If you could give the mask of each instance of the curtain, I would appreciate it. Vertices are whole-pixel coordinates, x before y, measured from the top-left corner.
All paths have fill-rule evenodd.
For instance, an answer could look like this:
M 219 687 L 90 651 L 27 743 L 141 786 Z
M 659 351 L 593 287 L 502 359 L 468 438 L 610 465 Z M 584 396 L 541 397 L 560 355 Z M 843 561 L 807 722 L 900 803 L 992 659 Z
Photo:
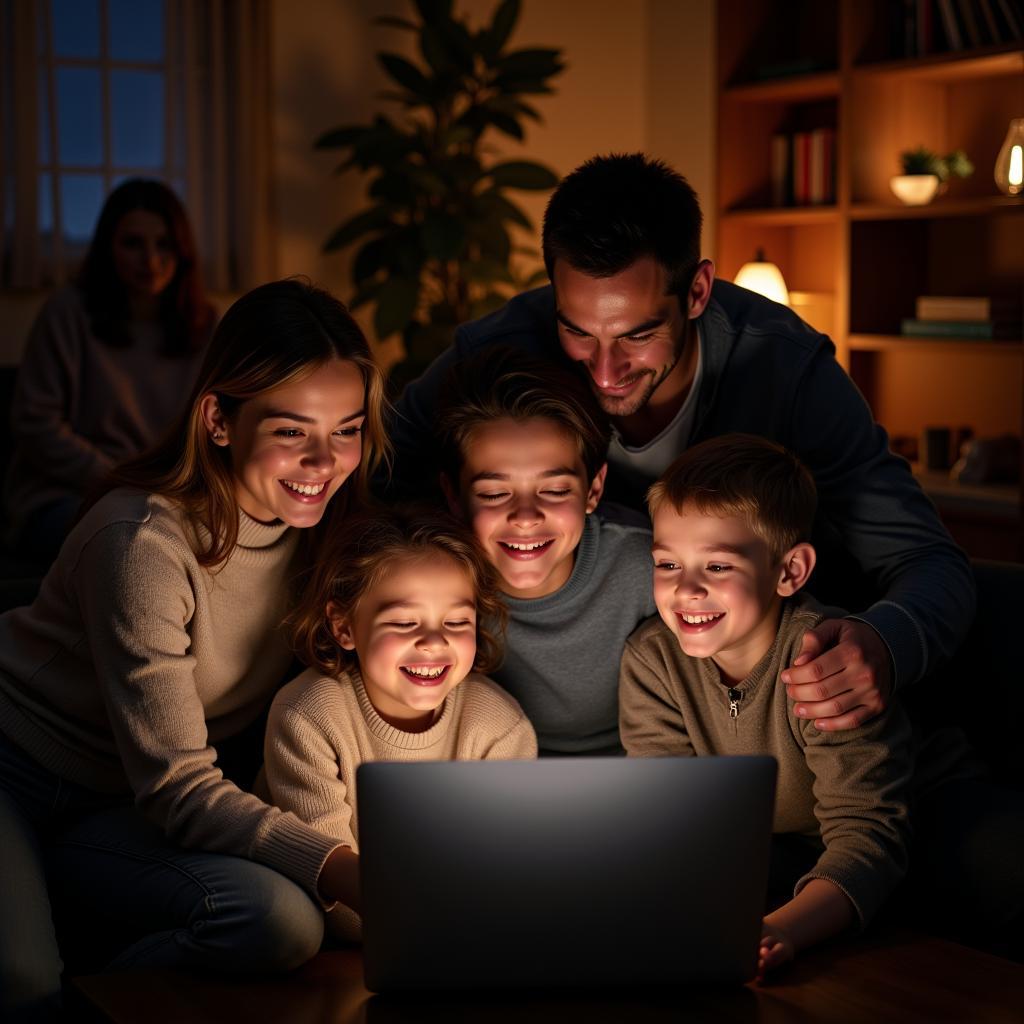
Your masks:
M 38 202 L 38 92 L 36 14 L 34 0 L 13 0 L 4 6 L 0 26 L 0 139 L 0 284 L 18 288 L 37 287 L 42 277 L 42 254 L 37 220 Z
M 185 191 L 207 272 L 207 286 L 216 291 L 246 290 L 274 276 L 271 162 L 270 4 L 263 0 L 178 0 L 178 23 L 170 39 L 173 75 L 168 92 L 181 100 L 171 110 L 181 118 L 180 137 L 184 148 Z

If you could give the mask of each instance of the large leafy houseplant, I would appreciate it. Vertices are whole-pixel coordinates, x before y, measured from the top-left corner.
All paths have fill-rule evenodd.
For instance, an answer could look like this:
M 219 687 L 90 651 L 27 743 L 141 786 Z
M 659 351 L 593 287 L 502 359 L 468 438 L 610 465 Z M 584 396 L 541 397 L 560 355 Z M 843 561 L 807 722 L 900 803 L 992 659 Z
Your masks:
M 564 68 L 560 49 L 508 49 L 508 41 L 519 16 L 520 0 L 501 0 L 488 25 L 475 30 L 453 13 L 451 0 L 415 0 L 417 18 L 381 17 L 375 21 L 415 35 L 423 65 L 387 51 L 376 56 L 395 86 L 380 95 L 402 108 L 399 117 L 377 115 L 371 124 L 345 126 L 327 132 L 316 141 L 317 148 L 339 148 L 347 152 L 337 171 L 356 170 L 370 176 L 368 194 L 371 204 L 337 228 L 324 245 L 328 251 L 359 245 L 351 267 L 355 291 L 350 307 L 375 304 L 374 323 L 378 339 L 402 331 L 407 357 L 391 375 L 396 384 L 412 378 L 450 341 L 453 326 L 499 306 L 507 296 L 501 288 L 529 286 L 538 275 L 519 281 L 509 264 L 514 249 L 509 225 L 534 228 L 528 215 L 507 195 L 508 190 L 546 190 L 557 184 L 556 174 L 539 163 L 523 160 L 495 161 L 484 146 L 492 130 L 522 141 L 525 119 L 539 120 L 539 113 L 525 97 L 551 93 L 550 80 Z

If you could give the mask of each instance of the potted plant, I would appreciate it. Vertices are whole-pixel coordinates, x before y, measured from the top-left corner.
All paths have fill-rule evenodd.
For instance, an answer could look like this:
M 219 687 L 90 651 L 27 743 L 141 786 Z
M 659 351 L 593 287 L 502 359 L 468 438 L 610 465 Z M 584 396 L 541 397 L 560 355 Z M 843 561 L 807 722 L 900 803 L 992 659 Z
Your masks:
M 890 179 L 891 190 L 905 205 L 925 205 L 944 189 L 950 178 L 954 176 L 966 178 L 973 173 L 974 168 L 963 150 L 955 150 L 943 158 L 921 145 L 915 149 L 903 152 L 901 158 L 903 173 Z
M 519 15 L 519 0 L 501 0 L 486 26 L 475 30 L 452 10 L 452 0 L 415 0 L 415 18 L 379 17 L 374 21 L 414 35 L 422 60 L 415 62 L 395 53 L 380 52 L 377 59 L 395 86 L 380 95 L 400 108 L 396 118 L 379 113 L 371 124 L 345 126 L 327 132 L 316 141 L 316 148 L 340 148 L 346 154 L 337 171 L 355 170 L 369 176 L 369 205 L 337 228 L 324 245 L 327 252 L 358 245 L 352 267 L 353 293 L 350 308 L 373 303 L 375 332 L 380 340 L 401 331 L 407 356 L 391 373 L 396 388 L 415 377 L 450 341 L 454 326 L 500 306 L 510 290 L 531 286 L 544 278 L 543 271 L 520 280 L 509 265 L 514 249 L 509 229 L 513 224 L 533 231 L 531 219 L 508 195 L 509 190 L 547 190 L 559 180 L 550 168 L 529 160 L 495 161 L 484 145 L 494 131 L 521 141 L 526 119 L 541 119 L 528 97 L 553 93 L 549 81 L 564 69 L 561 50 L 552 48 L 508 49 L 508 42 Z

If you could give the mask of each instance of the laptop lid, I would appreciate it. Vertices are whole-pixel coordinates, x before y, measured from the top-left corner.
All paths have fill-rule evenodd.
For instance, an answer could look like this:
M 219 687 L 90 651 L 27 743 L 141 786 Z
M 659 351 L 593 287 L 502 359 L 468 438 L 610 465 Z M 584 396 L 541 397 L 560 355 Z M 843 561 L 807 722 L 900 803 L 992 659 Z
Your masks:
M 769 859 L 776 766 L 771 757 L 714 758 L 576 758 L 515 761 L 364 763 L 357 771 L 365 977 L 371 990 L 446 989 L 744 982 L 755 973 Z

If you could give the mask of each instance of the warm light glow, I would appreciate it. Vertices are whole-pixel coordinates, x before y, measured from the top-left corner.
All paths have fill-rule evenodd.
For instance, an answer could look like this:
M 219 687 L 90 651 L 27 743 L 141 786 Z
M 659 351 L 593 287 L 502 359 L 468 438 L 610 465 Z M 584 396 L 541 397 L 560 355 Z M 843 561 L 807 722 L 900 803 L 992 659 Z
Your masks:
M 1001 191 L 1012 197 L 1024 196 L 1024 118 L 1016 118 L 1011 121 L 1006 138 L 997 157 L 994 172 L 995 181 Z
M 758 250 L 754 261 L 746 263 L 741 267 L 734 280 L 736 285 L 758 293 L 778 303 L 789 305 L 789 297 L 788 290 L 780 270 L 775 264 L 765 260 L 763 251 Z

